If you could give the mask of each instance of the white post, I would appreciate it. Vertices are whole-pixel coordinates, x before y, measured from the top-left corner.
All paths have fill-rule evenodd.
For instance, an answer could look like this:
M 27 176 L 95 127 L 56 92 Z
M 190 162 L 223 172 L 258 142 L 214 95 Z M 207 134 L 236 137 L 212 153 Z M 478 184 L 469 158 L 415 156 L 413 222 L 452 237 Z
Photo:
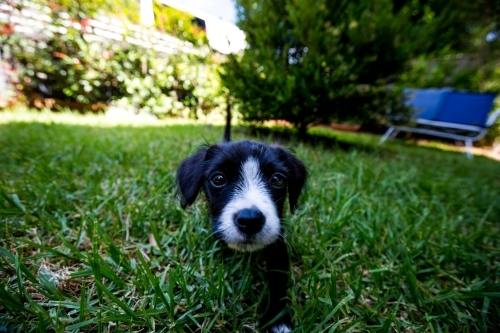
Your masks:
M 4 107 L 7 102 L 7 76 L 4 72 L 3 54 L 3 50 L 0 46 L 0 107 Z
M 466 154 L 469 160 L 473 158 L 472 144 L 472 140 L 468 139 L 470 140 L 465 140 L 466 150 Z
M 381 138 L 379 142 L 379 144 L 380 144 L 386 141 L 390 136 L 394 130 L 394 128 L 393 127 L 389 127 L 385 133 Z
M 140 0 L 140 23 L 144 26 L 149 27 L 153 25 L 154 25 L 154 15 L 153 4 L 153 0 Z

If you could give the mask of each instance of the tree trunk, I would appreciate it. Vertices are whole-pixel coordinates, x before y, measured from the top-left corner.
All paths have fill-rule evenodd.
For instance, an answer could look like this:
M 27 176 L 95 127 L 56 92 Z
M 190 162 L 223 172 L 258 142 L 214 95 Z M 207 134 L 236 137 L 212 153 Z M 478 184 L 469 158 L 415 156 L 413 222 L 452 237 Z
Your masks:
M 231 117 L 232 119 L 231 112 L 231 100 L 229 96 L 227 99 L 226 119 L 226 123 L 225 128 L 223 141 L 227 142 L 231 141 Z
M 298 130 L 298 135 L 300 139 L 305 139 L 307 135 L 307 124 L 302 123 L 298 123 L 297 125 L 296 123 L 297 132 Z

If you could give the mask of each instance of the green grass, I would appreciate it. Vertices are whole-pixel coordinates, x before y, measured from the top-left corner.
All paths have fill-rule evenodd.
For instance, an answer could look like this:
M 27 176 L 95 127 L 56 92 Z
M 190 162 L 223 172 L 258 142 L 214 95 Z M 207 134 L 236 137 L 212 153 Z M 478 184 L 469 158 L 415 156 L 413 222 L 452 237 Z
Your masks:
M 205 140 L 218 141 L 223 128 L 200 125 L 120 126 L 103 127 L 77 116 L 55 115 L 48 122 L 41 116 L 33 116 L 27 121 L 18 121 L 10 114 L 10 120 L 0 123 L 0 331 L 81 332 L 253 332 L 259 314 L 258 303 L 265 285 L 259 253 L 243 254 L 233 252 L 212 238 L 203 200 L 199 200 L 186 211 L 182 211 L 175 194 L 174 178 L 176 167 Z M 290 307 L 297 332 L 496 332 L 500 324 L 500 163 L 481 157 L 469 161 L 461 154 L 394 141 L 377 147 L 375 137 L 338 134 L 338 142 L 313 146 L 288 141 L 309 168 L 310 174 L 307 191 L 297 215 L 287 215 L 287 235 L 293 267 L 289 289 Z M 240 129 L 235 135 L 238 140 L 246 137 Z

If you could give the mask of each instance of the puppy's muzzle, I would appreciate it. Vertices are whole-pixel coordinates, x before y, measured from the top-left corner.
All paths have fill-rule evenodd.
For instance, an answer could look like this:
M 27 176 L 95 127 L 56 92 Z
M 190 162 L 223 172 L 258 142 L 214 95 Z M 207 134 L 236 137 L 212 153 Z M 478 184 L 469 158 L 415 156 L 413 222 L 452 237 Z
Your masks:
M 263 213 L 259 209 L 252 207 L 253 208 L 242 209 L 236 214 L 234 218 L 234 222 L 239 231 L 249 236 L 253 235 L 261 231 L 265 223 L 265 217 Z

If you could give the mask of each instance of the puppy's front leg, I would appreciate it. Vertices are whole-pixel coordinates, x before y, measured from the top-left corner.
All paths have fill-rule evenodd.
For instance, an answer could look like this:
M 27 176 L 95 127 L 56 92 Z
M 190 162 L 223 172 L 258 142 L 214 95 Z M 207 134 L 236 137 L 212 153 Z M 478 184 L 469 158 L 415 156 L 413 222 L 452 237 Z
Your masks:
M 261 320 L 261 326 L 266 326 L 266 331 L 272 333 L 284 333 L 291 332 L 293 328 L 290 317 L 286 309 L 286 297 L 288 278 L 290 266 L 287 248 L 283 238 L 281 236 L 276 242 L 266 247 L 264 254 L 267 266 L 267 270 L 266 274 L 268 286 L 268 293 L 263 301 L 264 314 Z M 268 325 L 271 321 L 273 323 Z

